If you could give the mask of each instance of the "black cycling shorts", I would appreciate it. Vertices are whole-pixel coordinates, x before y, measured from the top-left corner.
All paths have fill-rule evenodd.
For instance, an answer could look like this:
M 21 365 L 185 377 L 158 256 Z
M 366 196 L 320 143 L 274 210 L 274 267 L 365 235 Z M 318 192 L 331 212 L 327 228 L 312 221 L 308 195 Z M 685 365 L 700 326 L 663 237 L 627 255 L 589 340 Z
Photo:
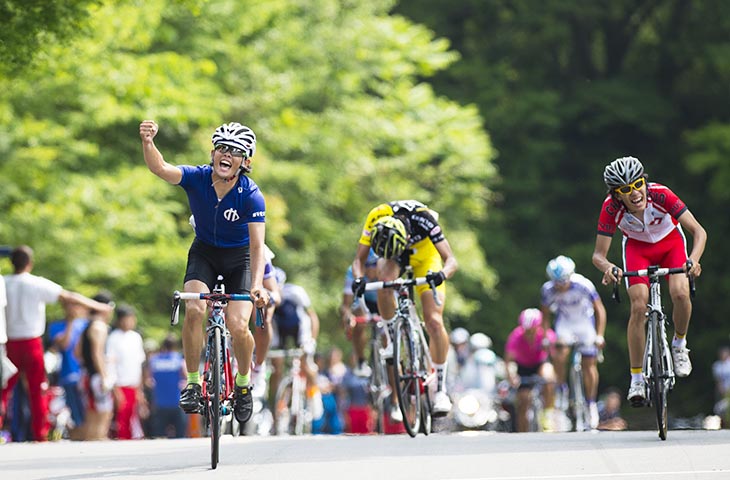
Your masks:
M 250 292 L 251 283 L 250 260 L 249 246 L 242 247 L 222 248 L 209 245 L 196 238 L 189 249 L 188 258 L 184 282 L 191 280 L 198 280 L 204 282 L 212 292 L 217 280 L 218 275 L 222 275 L 226 293 L 246 294 Z
M 527 367 L 520 365 L 518 365 L 517 373 L 522 379 L 518 389 L 532 388 L 536 382 L 538 378 L 538 373 L 544 362 L 532 367 Z

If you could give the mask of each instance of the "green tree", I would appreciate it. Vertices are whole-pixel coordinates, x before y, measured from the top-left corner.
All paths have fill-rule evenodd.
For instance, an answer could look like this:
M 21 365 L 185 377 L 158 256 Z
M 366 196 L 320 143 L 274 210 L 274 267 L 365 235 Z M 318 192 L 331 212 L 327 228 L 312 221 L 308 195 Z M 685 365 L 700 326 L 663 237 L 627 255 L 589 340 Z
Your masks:
M 604 194 L 602 168 L 615 157 L 631 154 L 640 157 L 652 179 L 668 185 L 684 200 L 710 233 L 704 264 L 720 266 L 728 248 L 715 240 L 728 231 L 723 178 L 727 178 L 728 125 L 730 113 L 726 100 L 729 75 L 727 60 L 728 4 L 718 1 L 660 1 L 622 0 L 606 3 L 554 0 L 539 2 L 524 0 L 445 2 L 401 0 L 395 11 L 430 26 L 436 33 L 449 39 L 462 60 L 430 79 L 437 91 L 454 99 L 477 104 L 499 155 L 496 161 L 501 177 L 494 212 L 482 226 L 481 244 L 499 277 L 496 296 L 483 307 L 498 346 L 503 342 L 520 309 L 536 304 L 546 262 L 559 253 L 572 255 L 581 271 L 597 283 L 600 277 L 590 262 L 598 210 Z M 701 278 L 689 337 L 696 369 L 691 377 L 678 385 L 671 406 L 680 414 L 709 412 L 713 401 L 709 368 L 719 342 L 729 341 L 722 321 L 730 310 L 723 293 L 729 283 L 719 270 L 708 267 Z M 610 302 L 608 289 L 601 289 L 609 312 L 607 363 L 601 368 L 603 385 L 626 385 L 628 367 L 625 346 L 626 306 Z M 620 261 L 619 237 L 613 244 L 612 259 Z
M 292 280 L 307 287 L 323 320 L 323 344 L 343 341 L 336 314 L 344 273 L 353 256 L 360 227 L 369 208 L 384 200 L 417 197 L 441 212 L 447 234 L 463 265 L 450 290 L 448 311 L 455 321 L 466 322 L 493 281 L 473 227 L 485 218 L 494 154 L 475 106 L 462 107 L 435 93 L 422 79 L 448 67 L 457 57 L 427 29 L 388 14 L 392 1 L 348 2 L 320 0 L 303 5 L 295 1 L 232 1 L 184 2 L 149 0 L 142 5 L 130 0 L 89 9 L 88 33 L 63 44 L 44 44 L 36 67 L 0 81 L 0 118 L 7 127 L 0 135 L 0 203 L 3 213 L 0 235 L 8 244 L 29 243 L 38 251 L 38 272 L 91 295 L 101 286 L 140 308 L 140 324 L 148 330 L 166 328 L 170 293 L 181 285 L 186 251 L 192 237 L 184 192 L 155 178 L 143 164 L 137 126 L 143 118 L 155 118 L 161 126 L 157 144 L 172 164 L 199 164 L 207 161 L 211 131 L 223 121 L 238 120 L 252 127 L 259 137 L 252 176 L 267 198 L 267 241 Z

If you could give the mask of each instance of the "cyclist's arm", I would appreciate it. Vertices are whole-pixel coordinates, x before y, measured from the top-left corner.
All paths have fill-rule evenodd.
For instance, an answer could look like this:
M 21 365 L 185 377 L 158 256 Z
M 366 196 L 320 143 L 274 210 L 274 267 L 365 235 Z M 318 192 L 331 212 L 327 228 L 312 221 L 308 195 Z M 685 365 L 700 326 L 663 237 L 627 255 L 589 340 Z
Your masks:
M 265 307 L 268 302 L 269 296 L 263 286 L 263 277 L 265 265 L 264 250 L 265 226 L 265 222 L 249 222 L 248 225 L 250 244 L 249 243 L 250 253 L 251 283 L 250 295 L 255 301 L 256 307 L 260 308 Z
M 435 244 L 435 246 L 440 255 L 444 265 L 442 271 L 446 279 L 451 278 L 458 268 L 458 263 L 454 254 L 447 239 L 443 240 Z
M 604 305 L 600 297 L 593 301 L 593 304 L 595 319 L 596 334 L 601 338 L 605 338 L 606 318 L 606 310 Z M 599 347 L 603 347 L 603 345 L 599 345 Z
M 312 307 L 308 307 L 306 311 L 311 321 L 311 326 L 312 338 L 316 340 L 318 337 L 320 326 L 320 322 L 317 313 Z
M 596 237 L 596 241 L 594 251 L 592 257 L 592 262 L 596 268 L 603 273 L 602 284 L 605 285 L 618 281 L 621 275 L 621 270 L 619 267 L 619 278 L 616 278 L 611 271 L 616 265 L 612 263 L 606 258 L 612 241 L 612 237 L 599 234 Z
M 273 275 L 268 278 L 263 279 L 263 285 L 269 292 L 274 305 L 278 306 L 281 302 L 281 294 L 279 286 L 274 275 Z
M 513 355 L 508 351 L 505 350 L 503 361 L 504 361 L 506 378 L 511 385 L 516 387 L 519 383 L 519 377 L 516 373 L 516 362 Z
M 140 136 L 142 140 L 142 145 L 145 163 L 147 164 L 149 170 L 156 175 L 171 184 L 178 185 L 182 179 L 182 171 L 177 167 L 167 163 L 155 145 L 153 140 L 158 131 L 158 126 L 153 120 L 145 120 L 140 125 Z
M 365 269 L 365 265 L 369 254 L 370 246 L 358 243 L 356 254 L 352 264 L 352 270 L 353 278 L 357 279 L 364 276 Z
M 354 298 L 353 294 L 349 292 L 343 292 L 342 301 L 340 308 L 340 316 L 343 324 L 345 328 L 349 327 L 352 315 L 351 308 Z
M 705 230 L 700 224 L 689 210 L 686 210 L 678 219 L 683 229 L 689 232 L 693 238 L 693 246 L 689 257 L 694 264 L 690 272 L 695 276 L 700 276 L 701 270 L 700 260 L 705 248 L 707 238 L 707 234 Z

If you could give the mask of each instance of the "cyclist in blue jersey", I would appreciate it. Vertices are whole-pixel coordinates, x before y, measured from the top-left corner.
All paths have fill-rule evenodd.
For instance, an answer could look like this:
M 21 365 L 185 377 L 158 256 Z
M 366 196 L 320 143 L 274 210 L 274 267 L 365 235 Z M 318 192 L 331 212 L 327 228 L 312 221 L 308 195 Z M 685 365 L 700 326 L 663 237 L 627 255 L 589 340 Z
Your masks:
M 145 162 L 151 172 L 171 184 L 180 186 L 185 190 L 194 219 L 195 238 L 189 250 L 184 285 L 184 291 L 206 293 L 212 290 L 219 274 L 223 276 L 228 293 L 250 293 L 257 308 L 266 307 L 270 296 L 263 286 L 265 223 L 265 203 L 263 195 L 254 181 L 244 174 L 251 172 L 251 161 L 256 149 L 256 136 L 250 128 L 234 122 L 221 125 L 213 132 L 209 164 L 196 166 L 175 166 L 166 162 L 153 141 L 159 129 L 153 120 L 142 121 L 139 130 Z M 232 302 L 227 306 L 226 323 L 231 335 L 238 371 L 235 378 L 234 399 L 234 415 L 239 422 L 244 423 L 250 419 L 253 407 L 250 376 L 254 339 L 249 327 L 253 306 L 250 302 Z M 206 318 L 206 302 L 201 300 L 187 300 L 182 334 L 184 354 L 187 372 L 187 385 L 180 394 L 180 407 L 187 413 L 200 413 L 202 405 L 202 394 L 199 361 L 204 344 L 203 324 Z

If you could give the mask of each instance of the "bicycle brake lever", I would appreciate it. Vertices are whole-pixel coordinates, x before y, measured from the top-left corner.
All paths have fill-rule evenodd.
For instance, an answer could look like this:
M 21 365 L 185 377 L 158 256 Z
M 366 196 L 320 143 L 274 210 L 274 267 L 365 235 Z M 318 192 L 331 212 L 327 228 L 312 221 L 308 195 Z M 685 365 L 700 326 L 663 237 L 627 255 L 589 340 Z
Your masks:
M 171 326 L 177 325 L 179 320 L 179 309 L 180 299 L 179 292 L 175 291 L 173 295 L 172 311 L 171 313 L 170 322 Z
M 689 272 L 693 265 L 693 261 L 691 259 L 687 259 L 686 263 L 687 271 L 687 275 L 689 283 L 690 293 L 691 298 L 694 298 L 695 296 L 696 291 L 695 286 L 694 276 L 689 273 Z
M 612 270 L 612 275 L 617 278 L 617 281 L 613 284 L 613 288 L 612 297 L 616 302 L 616 303 L 620 303 L 620 297 L 618 283 L 618 267 L 613 267 Z
M 265 324 L 264 320 L 265 316 L 265 310 L 263 307 L 259 308 L 257 306 L 256 311 L 256 327 L 263 328 L 261 329 L 265 328 Z
M 433 296 L 435 302 L 437 306 L 441 306 L 442 304 L 437 292 L 435 283 L 432 279 L 431 281 L 428 281 L 429 286 L 431 289 Z

